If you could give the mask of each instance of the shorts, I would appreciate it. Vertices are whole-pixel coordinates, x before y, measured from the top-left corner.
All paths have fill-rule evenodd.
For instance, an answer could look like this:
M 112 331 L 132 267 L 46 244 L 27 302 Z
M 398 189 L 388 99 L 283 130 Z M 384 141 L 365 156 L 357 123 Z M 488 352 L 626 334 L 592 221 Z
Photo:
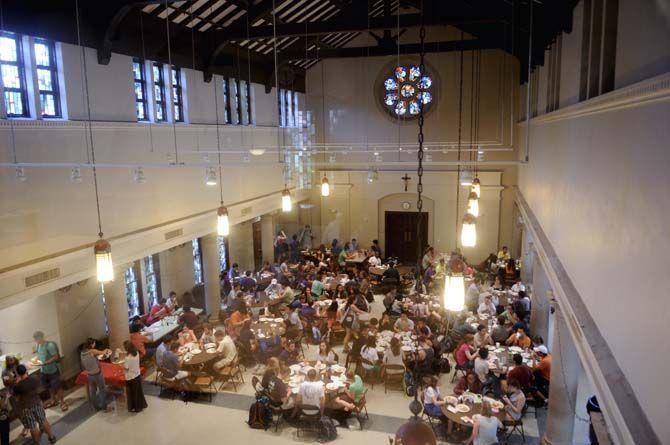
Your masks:
M 20 416 L 21 422 L 25 429 L 31 430 L 37 426 L 42 427 L 46 421 L 46 415 L 43 406 L 40 404 L 29 408 L 25 408 L 22 412 Z
M 57 371 L 51 374 L 46 374 L 42 373 L 40 377 L 41 382 L 42 386 L 47 389 L 55 391 L 61 388 L 62 383 L 60 373 L 61 372 Z

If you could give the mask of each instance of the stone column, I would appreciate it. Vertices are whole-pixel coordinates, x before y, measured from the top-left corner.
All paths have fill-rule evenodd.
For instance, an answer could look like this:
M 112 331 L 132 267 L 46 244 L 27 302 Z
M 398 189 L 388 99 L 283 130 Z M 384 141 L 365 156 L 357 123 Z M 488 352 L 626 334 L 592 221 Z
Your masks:
M 549 313 L 551 306 L 551 300 L 553 296 L 547 276 L 538 259 L 535 258 L 532 268 L 533 272 L 532 279 L 532 291 L 530 295 L 531 299 L 531 309 L 530 328 L 533 335 L 538 335 L 548 342 L 548 331 Z
M 129 320 L 128 316 L 129 308 L 127 300 L 124 276 L 124 273 L 131 264 L 126 264 L 115 267 L 114 272 L 114 281 L 103 284 L 107 323 L 109 332 L 109 343 L 112 350 L 119 348 L 123 349 L 123 342 L 129 339 Z
M 218 237 L 216 233 L 212 233 L 201 238 L 201 243 L 203 267 L 203 275 L 205 290 L 206 311 L 210 316 L 210 321 L 218 321 L 221 304 L 221 290 L 219 277 L 220 271 L 220 264 L 218 248 Z
M 564 315 L 558 306 L 555 313 L 555 326 L 551 350 L 552 358 L 551 379 L 546 431 L 541 443 L 545 445 L 572 445 L 573 439 L 575 416 L 575 406 L 581 368 L 581 363 L 574 342 L 568 329 Z

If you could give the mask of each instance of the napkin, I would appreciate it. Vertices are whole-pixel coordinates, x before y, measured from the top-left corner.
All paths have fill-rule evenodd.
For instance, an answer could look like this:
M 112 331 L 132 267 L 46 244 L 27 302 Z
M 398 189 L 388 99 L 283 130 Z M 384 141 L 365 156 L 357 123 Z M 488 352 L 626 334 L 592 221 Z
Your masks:
M 458 412 L 455 407 L 450 405 L 450 406 L 447 407 L 447 410 L 455 414 Z

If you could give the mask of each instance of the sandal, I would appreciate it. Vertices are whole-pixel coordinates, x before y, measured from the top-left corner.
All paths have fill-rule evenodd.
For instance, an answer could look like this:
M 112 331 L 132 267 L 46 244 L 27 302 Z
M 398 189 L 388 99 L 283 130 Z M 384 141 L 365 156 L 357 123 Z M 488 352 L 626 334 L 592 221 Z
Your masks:
M 68 411 L 69 407 L 65 402 L 64 402 L 60 404 L 61 411 L 64 412 Z
M 56 436 L 50 436 L 52 437 L 48 437 L 49 442 L 53 444 L 53 442 L 54 444 L 57 440 Z
M 44 404 L 44 408 L 51 408 L 55 406 L 56 406 L 56 402 L 52 401 L 49 401 Z

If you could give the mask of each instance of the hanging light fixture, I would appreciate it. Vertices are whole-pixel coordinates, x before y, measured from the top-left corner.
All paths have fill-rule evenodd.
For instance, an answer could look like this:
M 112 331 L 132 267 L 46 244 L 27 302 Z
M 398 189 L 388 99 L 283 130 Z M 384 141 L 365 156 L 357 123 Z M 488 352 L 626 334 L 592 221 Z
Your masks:
M 102 238 L 102 233 L 100 233 L 100 239 L 95 243 L 94 248 L 96 263 L 96 270 L 97 280 L 102 283 L 106 282 L 113 281 L 114 277 L 113 264 L 111 252 L 111 246 L 109 242 Z
M 330 195 L 330 185 L 327 177 L 324 174 L 321 185 L 321 195 L 322 197 L 326 197 Z
M 134 181 L 139 184 L 143 184 L 146 182 L 146 178 L 142 167 L 137 167 L 133 172 L 134 177 Z
M 229 235 L 230 229 L 229 218 L 227 208 L 221 204 L 217 211 L 217 234 L 224 237 Z
M 217 175 L 216 170 L 212 167 L 208 167 L 206 170 L 206 174 L 205 181 L 206 185 L 211 186 L 217 185 Z
M 446 310 L 459 312 L 463 310 L 464 307 L 465 293 L 464 279 L 462 274 L 454 273 L 445 275 L 444 293 L 443 297 L 444 301 L 444 306 Z
M 27 177 L 25 171 L 23 167 L 16 167 L 15 172 L 17 181 L 20 182 L 25 182 L 27 181 Z
M 282 211 L 285 212 L 290 212 L 292 209 L 292 200 L 290 192 L 286 186 L 282 193 Z
M 477 198 L 480 198 L 481 194 L 481 183 L 479 178 L 475 177 L 472 182 L 472 186 L 471 191 L 476 194 Z
M 479 216 L 479 210 L 478 195 L 473 191 L 471 191 L 468 197 L 468 208 L 467 212 L 476 218 L 477 217 Z
M 77 166 L 72 168 L 71 172 L 70 179 L 72 183 L 80 183 L 82 182 L 82 178 L 81 171 L 80 167 Z
M 463 219 L 463 223 L 461 233 L 461 243 L 463 247 L 475 247 L 477 239 L 476 234 L 476 219 L 471 213 L 466 213 Z
M 265 152 L 266 150 L 262 148 L 253 148 L 249 150 L 250 153 L 255 156 L 262 156 Z

